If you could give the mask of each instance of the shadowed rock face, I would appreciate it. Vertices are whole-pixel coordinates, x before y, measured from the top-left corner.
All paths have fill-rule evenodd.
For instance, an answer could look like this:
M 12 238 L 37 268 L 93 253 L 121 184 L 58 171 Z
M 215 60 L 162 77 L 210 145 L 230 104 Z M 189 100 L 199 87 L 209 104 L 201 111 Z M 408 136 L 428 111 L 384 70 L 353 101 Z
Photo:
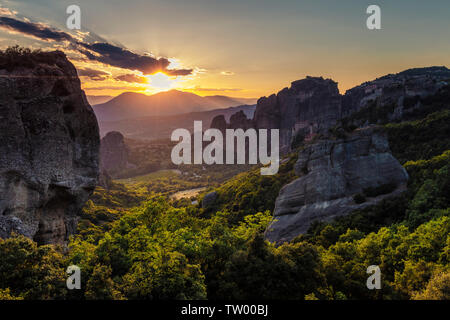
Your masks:
M 246 130 L 250 128 L 254 128 L 253 121 L 247 118 L 246 114 L 242 111 L 237 112 L 230 117 L 230 121 L 228 124 L 226 121 L 224 115 L 218 115 L 212 119 L 210 126 L 212 128 L 219 129 L 224 135 L 227 129 L 241 129 Z
M 345 95 L 341 95 L 338 90 L 337 83 L 330 79 L 325 79 L 321 77 L 308 77 L 304 79 L 292 82 L 291 87 L 285 88 L 276 94 L 259 99 L 252 122 L 255 129 L 280 129 L 280 150 L 282 154 L 291 151 L 291 144 L 299 138 L 309 140 L 316 134 L 327 134 L 328 129 L 338 124 L 340 120 L 356 112 L 373 105 L 379 108 L 388 106 L 392 106 L 392 110 L 385 110 L 388 119 L 393 120 L 401 119 L 416 108 L 420 108 L 420 104 L 412 106 L 406 106 L 404 102 L 416 97 L 424 97 L 436 93 L 439 89 L 447 84 L 450 77 L 450 70 L 445 67 L 430 67 L 426 68 L 411 69 L 395 74 L 388 75 L 360 85 L 347 91 Z M 365 119 L 362 123 L 353 123 L 360 128 L 372 123 L 364 123 L 369 119 Z
M 230 120 L 229 129 L 241 129 L 246 130 L 253 127 L 253 123 L 252 120 L 248 119 L 244 112 L 242 110 L 230 116 Z
M 434 93 L 447 84 L 450 77 L 450 70 L 445 67 L 428 67 L 406 70 L 397 74 L 391 74 L 362 84 L 349 90 L 343 96 L 339 92 L 338 87 L 335 81 L 321 77 L 310 77 L 292 82 L 290 87 L 268 97 L 263 97 L 258 100 L 253 119 L 246 119 L 244 114 L 234 114 L 230 119 L 230 124 L 226 124 L 225 119 L 218 116 L 213 120 L 211 127 L 220 129 L 227 128 L 235 129 L 239 128 L 246 129 L 250 128 L 261 129 L 279 129 L 279 137 L 280 153 L 285 154 L 291 151 L 297 141 L 310 140 L 317 134 L 327 134 L 329 129 L 338 124 L 345 118 L 362 109 L 374 106 L 379 108 L 389 106 L 393 110 L 385 110 L 387 118 L 391 120 L 401 119 L 409 113 L 420 107 L 420 102 L 413 106 L 405 106 L 405 100 L 408 105 L 417 97 L 425 97 Z M 351 123 L 359 127 L 364 127 L 370 124 L 367 119 L 361 122 Z
M 280 137 L 280 152 L 283 153 L 290 151 L 292 142 L 296 134 L 301 134 L 305 136 L 318 132 L 322 132 L 334 125 L 341 117 L 341 96 L 337 87 L 337 83 L 329 79 L 313 77 L 308 77 L 305 79 L 299 80 L 292 83 L 290 88 L 285 88 L 276 95 L 273 95 L 267 98 L 261 98 L 258 102 L 254 118 L 255 127 L 259 129 L 279 129 Z
M 0 233 L 0 237 L 8 237 L 11 232 L 17 232 L 33 239 L 41 244 L 62 243 L 75 232 L 78 213 L 96 186 L 99 168 L 99 134 L 96 118 L 80 86 L 75 67 L 70 63 L 62 52 L 45 53 L 46 60 L 37 61 L 31 66 L 15 68 L 11 71 L 0 69 Z
M 227 127 L 227 123 L 225 119 L 224 115 L 216 115 L 212 120 L 211 125 L 210 123 L 210 128 L 219 129 L 224 134 Z
M 391 120 L 402 119 L 404 115 L 416 107 L 420 107 L 420 105 L 410 106 L 406 106 L 405 100 L 417 97 L 425 97 L 435 93 L 441 88 L 447 84 L 450 77 L 450 70 L 445 67 L 436 67 L 430 67 L 410 69 L 404 71 L 397 74 L 390 74 L 379 78 L 372 81 L 366 82 L 347 91 L 343 99 L 343 103 L 344 109 L 343 116 L 347 116 L 366 107 L 371 104 L 375 104 L 377 107 L 381 107 L 391 105 L 395 107 L 387 117 Z
M 310 145 L 300 152 L 295 168 L 296 174 L 300 177 L 282 188 L 276 201 L 274 213 L 274 220 L 266 231 L 266 238 L 270 241 L 278 243 L 291 240 L 297 236 L 307 231 L 313 221 L 329 221 L 339 216 L 345 215 L 353 211 L 376 203 L 389 196 L 395 195 L 404 190 L 408 177 L 407 172 L 391 154 L 389 148 L 386 136 L 378 127 L 369 127 L 355 131 L 349 138 L 337 140 L 324 140 Z M 368 198 L 364 203 L 356 203 L 353 198 L 357 194 L 365 192 L 369 188 L 378 188 L 386 191 Z
M 108 132 L 105 137 L 101 139 L 100 154 L 100 159 L 101 167 L 102 171 L 106 171 L 109 175 L 113 175 L 118 172 L 125 169 L 129 166 L 128 161 L 129 150 L 124 141 L 124 137 L 121 133 L 116 131 Z

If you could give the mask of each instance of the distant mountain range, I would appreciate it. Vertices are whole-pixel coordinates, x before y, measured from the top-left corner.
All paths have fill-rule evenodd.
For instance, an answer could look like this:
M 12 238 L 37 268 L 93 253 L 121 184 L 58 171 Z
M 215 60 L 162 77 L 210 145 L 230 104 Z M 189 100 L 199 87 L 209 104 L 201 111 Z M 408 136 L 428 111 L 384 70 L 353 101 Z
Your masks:
M 149 140 L 162 139 L 169 139 L 173 130 L 180 128 L 185 128 L 193 132 L 193 121 L 202 121 L 204 128 L 209 128 L 213 118 L 219 115 L 223 115 L 228 122 L 231 116 L 239 111 L 243 111 L 247 118 L 252 119 L 255 111 L 256 105 L 243 105 L 241 106 L 233 107 L 222 109 L 218 109 L 200 112 L 195 112 L 165 116 L 154 116 L 120 120 L 118 121 L 99 121 L 100 133 L 102 137 L 111 131 L 118 131 L 129 138 Z
M 113 96 L 103 95 L 96 96 L 94 95 L 87 95 L 86 97 L 88 101 L 91 106 L 93 105 L 100 104 L 104 103 L 114 98 Z
M 163 92 L 149 96 L 140 93 L 126 92 L 104 103 L 94 105 L 93 108 L 99 122 L 128 120 L 151 116 L 164 116 L 205 111 L 238 106 L 246 104 L 252 104 L 256 103 L 256 99 L 236 98 L 218 95 L 202 97 L 192 93 L 174 90 Z

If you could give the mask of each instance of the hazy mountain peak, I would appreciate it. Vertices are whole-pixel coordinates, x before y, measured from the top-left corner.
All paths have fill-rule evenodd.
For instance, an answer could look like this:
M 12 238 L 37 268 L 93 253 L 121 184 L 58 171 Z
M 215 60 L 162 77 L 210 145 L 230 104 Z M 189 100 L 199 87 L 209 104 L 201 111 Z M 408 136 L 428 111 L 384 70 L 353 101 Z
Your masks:
M 153 95 L 146 95 L 142 93 L 129 92 L 125 92 L 105 103 L 95 105 L 94 110 L 99 121 L 113 121 L 137 118 L 149 116 L 161 116 L 204 111 L 238 106 L 249 103 L 249 99 L 233 98 L 219 95 L 202 97 L 193 93 L 173 89 L 171 90 L 157 93 Z

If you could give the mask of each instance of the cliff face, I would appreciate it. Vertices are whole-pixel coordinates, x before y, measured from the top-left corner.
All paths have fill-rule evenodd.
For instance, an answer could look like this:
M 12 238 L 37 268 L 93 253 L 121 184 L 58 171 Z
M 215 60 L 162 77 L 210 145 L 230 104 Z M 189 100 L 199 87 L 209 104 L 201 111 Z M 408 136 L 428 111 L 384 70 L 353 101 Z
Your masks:
M 445 67 L 429 67 L 427 68 L 421 68 L 411 69 L 395 74 L 391 74 L 362 84 L 347 91 L 343 99 L 344 110 L 343 117 L 347 116 L 371 105 L 378 107 L 388 106 L 392 106 L 391 110 L 386 110 L 391 121 L 401 119 L 404 114 L 410 111 L 415 107 L 420 107 L 420 105 L 414 106 L 414 98 L 420 97 L 422 98 L 434 94 L 441 88 L 446 85 L 450 78 L 450 70 Z
M 274 220 L 266 231 L 266 238 L 273 242 L 282 242 L 291 240 L 295 237 L 307 231 L 313 221 L 328 221 L 353 211 L 376 203 L 389 196 L 395 195 L 405 190 L 405 185 L 408 178 L 406 171 L 391 154 L 388 145 L 387 138 L 380 128 L 369 127 L 364 129 L 357 130 L 350 136 L 344 139 L 336 140 L 322 140 L 308 146 L 300 152 L 295 168 L 296 175 L 300 177 L 282 188 L 276 202 L 274 212 Z
M 422 99 L 435 94 L 450 82 L 450 70 L 444 67 L 431 67 L 406 70 L 397 74 L 388 75 L 363 84 L 347 91 L 344 96 L 339 93 L 336 82 L 329 79 L 311 77 L 293 82 L 290 88 L 285 88 L 277 94 L 259 99 L 253 119 L 247 120 L 240 115 L 231 118 L 228 125 L 223 118 L 217 118 L 211 127 L 222 128 L 232 128 L 279 129 L 280 137 L 280 154 L 286 154 L 304 141 L 306 146 L 300 153 L 296 168 L 298 179 L 283 187 L 276 201 L 273 221 L 266 232 L 266 239 L 275 242 L 288 241 L 307 231 L 313 221 L 330 221 L 336 217 L 348 214 L 357 209 L 372 205 L 387 197 L 397 195 L 403 191 L 408 178 L 407 173 L 390 152 L 386 136 L 380 130 L 369 125 L 405 119 L 420 109 Z M 350 129 L 351 125 L 360 128 L 344 139 L 335 140 L 329 129 L 339 125 Z M 315 143 L 313 138 L 319 134 L 322 140 Z M 340 134 L 345 134 L 345 130 L 341 130 Z
M 224 115 L 216 115 L 212 120 L 210 126 L 210 128 L 219 129 L 223 134 L 227 128 L 228 125 L 225 119 Z
M 128 161 L 129 150 L 124 141 L 124 136 L 119 132 L 114 131 L 107 133 L 105 137 L 101 139 L 100 150 L 100 164 L 102 172 L 105 171 L 110 175 L 114 176 L 113 175 L 118 172 L 125 169 L 129 166 Z
M 41 54 L 29 64 L 0 70 L 0 237 L 7 237 L 12 232 L 21 233 L 42 244 L 63 242 L 76 230 L 77 214 L 96 186 L 99 169 L 99 136 L 96 118 L 81 88 L 75 67 L 70 63 L 62 52 L 41 53 Z
M 312 77 L 292 82 L 291 87 L 281 90 L 278 94 L 259 98 L 253 120 L 253 127 L 257 129 L 263 128 L 280 130 L 280 153 L 286 153 L 291 150 L 292 143 L 300 138 L 308 140 L 318 133 L 327 134 L 328 129 L 334 126 L 341 120 L 360 110 L 371 106 L 376 108 L 389 107 L 381 110 L 389 120 L 401 119 L 406 113 L 420 107 L 420 104 L 415 104 L 414 99 L 431 95 L 447 84 L 450 78 L 450 70 L 444 67 L 430 67 L 406 70 L 397 74 L 388 75 L 363 84 L 347 91 L 345 95 L 340 94 L 337 87 L 337 83 L 329 79 Z M 363 126 L 376 122 L 367 118 L 354 125 Z
M 229 129 L 237 129 L 242 128 L 240 129 L 246 130 L 253 127 L 253 123 L 251 119 L 248 119 L 245 113 L 242 110 L 230 116 L 230 120 Z
M 290 88 L 285 88 L 276 95 L 273 95 L 267 98 L 261 98 L 258 102 L 253 120 L 254 124 L 257 129 L 272 129 L 276 128 L 280 130 L 280 152 L 283 153 L 290 151 L 292 142 L 296 135 L 311 136 L 317 132 L 323 131 L 336 124 L 337 120 L 341 118 L 341 97 L 337 87 L 337 83 L 329 79 L 309 77 L 305 79 L 293 82 Z

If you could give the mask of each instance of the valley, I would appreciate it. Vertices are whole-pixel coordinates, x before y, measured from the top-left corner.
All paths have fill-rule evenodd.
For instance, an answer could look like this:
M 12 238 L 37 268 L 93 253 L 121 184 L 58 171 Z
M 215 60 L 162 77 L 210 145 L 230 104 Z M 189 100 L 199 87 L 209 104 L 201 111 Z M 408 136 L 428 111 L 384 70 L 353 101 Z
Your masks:
M 0 78 L 0 85 L 8 90 L 0 98 L 0 116 L 8 120 L 2 123 L 0 170 L 0 299 L 17 300 L 252 300 L 403 300 L 448 299 L 450 235 L 450 72 L 445 66 L 413 69 L 372 80 L 341 94 L 333 80 L 314 76 L 298 80 L 276 94 L 259 99 L 251 118 L 242 110 L 227 117 L 218 111 L 211 120 L 211 127 L 223 130 L 232 128 L 280 130 L 280 166 L 276 175 L 261 175 L 260 165 L 174 165 L 169 158 L 174 143 L 166 139 L 140 139 L 119 131 L 108 132 L 101 139 L 93 110 L 87 103 L 74 67 L 62 52 L 42 52 L 13 48 L 0 54 L 0 71 L 10 76 Z M 82 285 L 80 290 L 67 290 L 65 269 L 76 264 L 82 271 Z M 382 270 L 381 290 L 367 290 L 367 266 L 376 265 Z M 61 75 L 57 77 L 35 77 L 41 73 Z

